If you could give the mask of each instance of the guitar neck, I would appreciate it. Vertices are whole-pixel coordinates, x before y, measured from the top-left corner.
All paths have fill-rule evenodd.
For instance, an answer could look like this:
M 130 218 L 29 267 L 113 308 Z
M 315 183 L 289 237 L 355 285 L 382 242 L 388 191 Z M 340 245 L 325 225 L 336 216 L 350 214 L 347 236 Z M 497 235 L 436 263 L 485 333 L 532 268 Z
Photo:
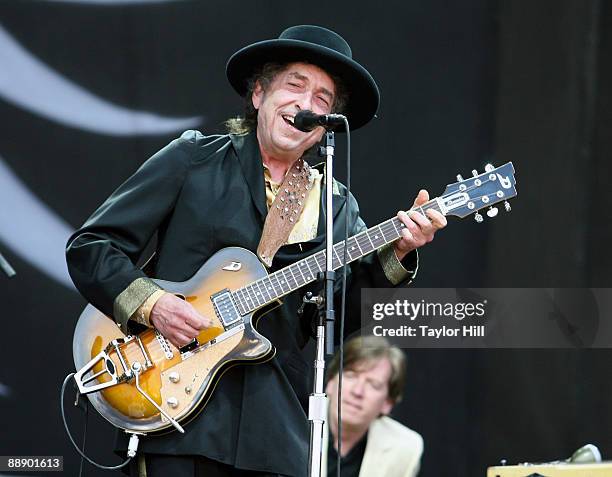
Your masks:
M 322 250 L 291 265 L 277 271 L 234 291 L 232 295 L 241 314 L 247 314 L 280 298 L 316 280 L 317 274 L 325 270 L 326 258 L 326 251 Z M 401 238 L 401 229 L 406 227 L 396 216 L 361 232 L 347 239 L 346 258 L 346 263 L 350 263 Z M 332 267 L 335 271 L 343 265 L 344 240 L 333 245 Z M 421 206 L 411 209 L 424 214 L 426 210 L 431 209 L 443 213 L 440 208 L 437 199 L 433 199 Z

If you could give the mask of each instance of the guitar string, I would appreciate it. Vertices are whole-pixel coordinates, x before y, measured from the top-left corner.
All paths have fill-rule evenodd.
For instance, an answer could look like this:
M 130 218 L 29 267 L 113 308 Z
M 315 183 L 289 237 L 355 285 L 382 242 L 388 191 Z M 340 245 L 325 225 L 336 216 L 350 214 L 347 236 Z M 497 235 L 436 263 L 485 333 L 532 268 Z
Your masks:
M 464 191 L 458 190 L 454 191 L 443 195 L 438 198 L 435 198 L 420 206 L 409 209 L 417 212 L 419 208 L 423 212 L 430 209 L 435 209 L 439 212 L 442 212 L 439 206 L 437 199 L 443 199 L 451 196 L 459 192 L 467 193 L 477 188 L 481 187 L 485 184 L 494 180 L 495 179 L 491 179 L 491 175 L 495 174 L 495 171 L 491 171 L 486 179 L 482 180 L 477 177 L 473 179 L 474 181 L 479 180 L 480 184 L 475 183 L 471 186 L 467 187 Z M 269 303 L 270 301 L 266 301 L 261 292 L 256 292 L 254 293 L 249 290 L 248 287 L 254 288 L 255 284 L 256 286 L 261 289 L 260 285 L 264 284 L 264 289 L 269 290 L 270 288 L 266 286 L 263 282 L 268 279 L 271 284 L 271 278 L 280 272 L 282 272 L 286 269 L 282 269 L 267 276 L 257 280 L 250 284 L 235 291 L 241 290 L 247 293 L 248 298 L 246 300 L 257 303 L 257 306 L 261 306 L 266 303 Z M 391 222 L 398 219 L 394 217 L 380 224 L 358 234 L 348 239 L 349 240 L 355 240 L 359 244 L 359 236 L 366 235 L 371 242 L 371 238 L 369 235 L 373 229 L 377 227 L 383 230 L 382 227 L 386 227 L 388 225 L 393 225 L 395 229 L 395 225 Z M 306 281 L 300 285 L 298 280 L 294 277 L 293 281 L 295 282 L 296 286 L 295 288 L 290 285 L 288 278 L 287 280 L 283 272 L 281 275 L 286 279 L 281 281 L 281 284 L 286 282 L 290 286 L 290 290 L 285 292 L 278 295 L 276 288 L 272 283 L 272 290 L 277 294 L 272 300 L 272 301 L 308 283 L 310 281 Z M 306 258 L 286 267 L 290 272 L 293 276 L 293 270 L 290 268 L 298 264 L 297 270 L 300 271 L 299 264 L 303 262 L 306 263 L 306 260 L 311 257 Z M 471 198 L 471 201 L 481 200 L 483 196 L 496 195 L 496 192 L 491 194 L 486 194 L 476 198 Z M 334 244 L 334 249 L 333 251 L 337 254 L 336 246 L 341 246 L 344 241 Z M 258 296 L 262 296 L 264 300 L 261 305 L 258 302 Z M 372 249 L 360 256 L 363 256 L 371 252 L 377 248 L 376 246 Z M 385 244 L 391 242 L 385 238 Z M 318 254 L 314 254 L 310 257 L 316 256 Z M 352 261 L 357 259 L 354 259 L 350 257 Z M 341 259 L 339 263 L 341 266 Z M 382 231 L 383 235 L 386 234 Z M 401 224 L 400 227 L 404 227 Z M 333 262 L 333 256 L 332 259 Z
M 320 251 L 285 268 L 257 280 L 252 283 L 233 292 L 235 294 L 239 291 L 247 295 L 247 299 L 237 300 L 235 301 L 241 301 L 242 307 L 247 313 L 267 304 L 301 287 L 314 280 L 311 276 L 302 283 L 296 278 L 292 267 L 296 267 L 301 274 L 300 265 L 305 263 L 309 268 L 308 260 L 314 258 L 319 267 L 318 258 L 324 259 L 324 251 Z M 376 249 L 397 239 L 397 235 L 389 241 L 386 236 L 396 228 L 392 221 L 398 221 L 397 217 L 395 217 L 353 236 L 349 238 L 361 248 L 360 239 L 366 236 L 372 244 L 373 248 L 353 258 L 349 251 L 349 263 L 370 253 Z M 376 228 L 380 229 L 382 235 L 384 239 L 384 243 L 375 246 L 370 235 Z M 270 289 L 276 294 L 272 300 L 266 300 L 265 296 L 261 292 L 253 292 L 255 285 L 261 290 L 261 284 L 270 296 Z M 437 199 L 433 199 L 422 206 L 416 207 L 410 210 L 437 208 Z M 282 276 L 284 279 L 279 281 L 281 285 L 280 295 L 276 286 L 271 282 L 272 278 L 277 278 L 277 283 L 279 283 L 278 276 Z M 486 179 L 479 185 L 474 185 L 461 192 L 466 192 L 480 187 L 484 184 L 493 180 L 491 179 Z M 484 197 L 493 196 L 497 199 L 497 193 L 489 193 L 471 199 L 471 201 L 479 201 Z M 287 279 L 283 272 L 288 268 L 293 280 Z M 341 247 L 344 241 L 334 244 L 334 253 L 339 254 L 335 247 Z M 343 263 L 340 259 L 334 258 L 332 262 L 337 262 L 337 268 Z M 484 205 L 473 211 L 477 211 L 487 206 L 488 203 L 484 203 Z M 283 283 L 285 283 L 289 286 L 289 290 L 284 290 Z M 267 279 L 272 288 L 271 288 L 264 283 Z M 456 193 L 454 192 L 441 197 L 447 197 Z M 500 197 L 499 200 L 490 204 L 492 205 L 502 200 Z M 292 280 L 295 284 L 295 286 L 290 285 Z M 259 303 L 260 295 L 263 301 Z M 405 226 L 400 223 L 400 228 Z M 235 299 L 240 297 L 234 295 Z M 257 306 L 252 308 L 253 304 Z M 378 240 L 375 236 L 374 240 Z M 252 290 L 248 290 L 250 286 Z

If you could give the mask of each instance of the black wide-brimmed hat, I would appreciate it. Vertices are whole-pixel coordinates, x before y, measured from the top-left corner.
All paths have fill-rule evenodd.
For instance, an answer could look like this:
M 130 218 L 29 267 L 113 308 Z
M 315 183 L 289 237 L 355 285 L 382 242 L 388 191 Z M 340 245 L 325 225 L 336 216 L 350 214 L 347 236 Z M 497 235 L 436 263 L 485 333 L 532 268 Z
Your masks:
M 291 27 L 282 32 L 278 39 L 265 40 L 244 47 L 231 56 L 226 66 L 226 74 L 232 87 L 243 97 L 247 92 L 247 80 L 264 64 L 269 62 L 284 63 L 304 61 L 318 66 L 327 72 L 340 78 L 348 91 L 349 97 L 344 113 L 348 118 L 351 130 L 355 130 L 369 122 L 375 115 L 379 105 L 380 95 L 378 87 L 369 72 L 352 58 L 352 51 L 347 42 L 337 33 L 322 27 L 310 25 L 300 25 Z

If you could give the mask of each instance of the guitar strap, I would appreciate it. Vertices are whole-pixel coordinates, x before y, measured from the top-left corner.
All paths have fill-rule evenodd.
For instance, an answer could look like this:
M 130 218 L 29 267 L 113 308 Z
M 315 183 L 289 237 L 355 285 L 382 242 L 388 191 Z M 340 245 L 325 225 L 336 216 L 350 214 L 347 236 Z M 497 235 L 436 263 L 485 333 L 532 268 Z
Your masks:
M 298 221 L 305 206 L 306 201 L 311 190 L 310 177 L 310 166 L 301 158 L 294 162 L 284 179 L 266 217 L 262 235 L 258 246 L 257 253 L 261 261 L 269 268 L 277 251 L 287 240 L 292 230 Z

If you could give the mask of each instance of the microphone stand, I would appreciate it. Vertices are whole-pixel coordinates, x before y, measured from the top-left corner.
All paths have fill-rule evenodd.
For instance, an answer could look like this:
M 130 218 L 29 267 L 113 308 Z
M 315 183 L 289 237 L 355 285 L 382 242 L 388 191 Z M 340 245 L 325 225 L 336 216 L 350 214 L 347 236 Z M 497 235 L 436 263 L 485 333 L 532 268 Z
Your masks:
M 334 284 L 335 274 L 332 263 L 333 257 L 333 211 L 332 207 L 333 189 L 333 161 L 335 145 L 334 131 L 327 131 L 325 135 L 325 145 L 322 149 L 322 155 L 326 156 L 325 182 L 326 204 L 326 260 L 325 271 L 318 274 L 318 279 L 324 281 L 324 292 L 323 297 L 305 298 L 306 302 L 317 303 L 319 311 L 316 329 L 316 358 L 314 362 L 314 381 L 313 392 L 309 397 L 308 419 L 310 422 L 309 477 L 320 477 L 322 473 L 322 453 L 328 451 L 323 446 L 323 434 L 327 417 L 327 396 L 324 391 L 325 356 L 324 348 L 328 355 L 333 355 L 334 347 Z
M 1 252 L 0 254 L 0 269 L 2 269 L 6 275 L 10 278 L 14 277 L 16 274 L 15 270 L 13 268 L 10 264 L 4 257 Z

